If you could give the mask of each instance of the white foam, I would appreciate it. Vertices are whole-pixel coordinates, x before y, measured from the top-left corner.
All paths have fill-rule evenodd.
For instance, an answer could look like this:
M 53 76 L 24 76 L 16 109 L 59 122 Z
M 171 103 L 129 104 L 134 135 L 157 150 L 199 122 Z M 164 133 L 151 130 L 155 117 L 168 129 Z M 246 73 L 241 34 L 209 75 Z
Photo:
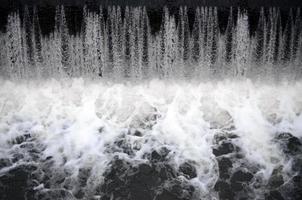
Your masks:
M 79 167 L 85 165 L 93 166 L 93 173 L 100 176 L 114 155 L 127 156 L 119 152 L 113 153 L 107 153 L 108 145 L 112 143 L 123 133 L 136 129 L 143 131 L 143 137 L 129 136 L 130 144 L 143 146 L 132 160 L 143 160 L 143 154 L 164 145 L 170 148 L 174 155 L 175 166 L 188 159 L 196 162 L 200 187 L 205 188 L 212 186 L 217 178 L 217 165 L 212 151 L 214 134 L 219 132 L 231 123 L 235 125 L 234 133 L 241 136 L 237 143 L 246 154 L 246 158 L 253 163 L 263 166 L 263 172 L 267 176 L 276 165 L 286 162 L 279 148 L 272 141 L 275 134 L 282 131 L 288 131 L 301 138 L 302 134 L 302 83 L 285 83 L 280 85 L 253 83 L 246 81 L 225 81 L 217 83 L 178 83 L 158 80 L 137 84 L 119 84 L 74 79 L 62 81 L 51 80 L 38 82 L 17 83 L 2 80 L 0 90 L 0 153 L 4 154 L 11 139 L 27 131 L 31 133 L 46 145 L 45 156 L 53 156 L 58 165 L 62 164 L 75 171 Z M 152 128 L 150 123 L 152 118 L 156 121 Z

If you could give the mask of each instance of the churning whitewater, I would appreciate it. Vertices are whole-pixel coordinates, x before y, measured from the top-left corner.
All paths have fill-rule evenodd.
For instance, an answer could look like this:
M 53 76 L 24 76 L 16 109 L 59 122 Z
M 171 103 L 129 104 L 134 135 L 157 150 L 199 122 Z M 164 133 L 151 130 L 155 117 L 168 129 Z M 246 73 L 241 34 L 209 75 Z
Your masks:
M 149 19 L 150 11 L 142 7 L 116 7 L 100 8 L 96 13 L 84 7 L 81 30 L 75 33 L 69 31 L 64 7 L 58 6 L 56 10 L 53 30 L 46 34 L 41 31 L 38 9 L 25 7 L 23 11 L 9 14 L 5 31 L 0 34 L 0 200 L 203 200 L 247 200 L 251 199 L 280 200 L 302 200 L 302 24 L 300 8 L 292 9 L 287 13 L 276 8 L 261 9 L 257 15 L 259 23 L 252 29 L 250 14 L 242 9 L 230 8 L 224 27 L 218 8 L 197 7 L 193 14 L 185 7 L 180 7 L 177 14 L 172 14 L 168 8 L 163 8 L 161 25 L 158 30 L 153 30 Z
M 0 150 L 1 164 L 6 165 L 0 172 L 4 173 L 20 165 L 32 166 L 36 179 L 33 183 L 33 192 L 38 193 L 38 198 L 55 195 L 49 192 L 64 191 L 63 199 L 72 199 L 78 197 L 107 199 L 105 197 L 118 199 L 123 186 L 136 175 L 140 179 L 145 177 L 136 169 L 144 164 L 152 170 L 161 170 L 159 174 L 153 173 L 164 181 L 158 185 L 149 180 L 145 189 L 154 190 L 154 195 L 161 199 L 160 192 L 165 189 L 169 192 L 176 180 L 183 191 L 185 199 L 214 199 L 218 197 L 217 183 L 226 181 L 240 170 L 249 179 L 230 183 L 241 187 L 237 194 L 246 195 L 249 199 L 253 198 L 263 199 L 272 189 L 279 189 L 284 196 L 293 189 L 291 183 L 292 179 L 297 173 L 294 168 L 296 157 L 288 153 L 297 153 L 299 146 L 287 148 L 285 137 L 302 138 L 302 83 L 272 85 L 266 84 L 254 84 L 248 81 L 190 84 L 185 82 L 177 83 L 155 80 L 147 83 L 131 84 L 116 84 L 105 82 L 94 82 L 76 79 L 62 82 L 54 80 L 42 82 L 15 83 L 8 81 L 1 81 L 0 103 L 1 107 L 0 123 L 1 137 Z M 110 168 L 115 167 L 117 160 L 123 163 L 117 168 L 127 168 L 119 178 L 122 183 L 115 183 L 112 187 L 109 182 L 114 182 L 119 173 Z M 133 191 L 129 191 L 132 199 L 138 199 L 141 188 L 133 183 Z M 275 172 L 277 177 L 282 177 L 282 186 L 276 187 L 272 181 Z M 230 162 L 230 166 L 223 166 L 224 162 Z M 223 190 L 219 195 L 223 197 Z

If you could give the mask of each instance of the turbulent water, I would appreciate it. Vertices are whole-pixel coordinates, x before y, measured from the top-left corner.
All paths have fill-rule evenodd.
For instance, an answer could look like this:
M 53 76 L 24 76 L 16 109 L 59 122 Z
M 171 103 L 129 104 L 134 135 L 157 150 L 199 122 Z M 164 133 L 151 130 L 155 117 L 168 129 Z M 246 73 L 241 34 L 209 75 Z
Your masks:
M 230 11 L 226 31 L 219 30 L 218 8 L 197 8 L 192 32 L 189 27 L 187 8 L 180 8 L 178 17 L 171 16 L 168 9 L 164 9 L 162 26 L 158 33 L 151 33 L 147 11 L 143 8 L 127 8 L 123 11 L 118 7 L 108 7 L 106 18 L 102 14 L 103 8 L 98 14 L 83 10 L 84 20 L 82 31 L 75 36 L 68 33 L 64 8 L 58 7 L 56 13 L 56 26 L 53 33 L 47 36 L 41 35 L 37 11 L 25 9 L 22 20 L 17 12 L 9 16 L 6 32 L 0 34 L 0 64 L 1 68 L 0 91 L 0 200 L 90 199 L 113 200 L 201 200 L 286 199 L 297 200 L 302 198 L 302 86 L 301 78 L 302 40 L 300 9 L 291 10 L 286 19 L 282 21 L 280 11 L 274 8 L 260 11 L 258 27 L 255 33 L 251 33 L 247 12 L 242 10 Z
M 63 82 L 55 81 L 17 83 L 1 80 L 0 103 L 1 107 L 0 124 L 1 133 L 0 154 L 2 163 L 7 158 L 7 167 L 2 168 L 0 173 L 3 174 L 17 166 L 28 164 L 34 167 L 36 180 L 33 184 L 34 191 L 40 193 L 65 189 L 76 195 L 81 190 L 85 199 L 110 195 L 115 199 L 121 198 L 115 190 L 121 190 L 119 183 L 115 183 L 115 189 L 97 189 L 103 184 L 108 184 L 113 175 L 106 177 L 106 171 L 110 170 L 115 160 L 119 159 L 133 167 L 144 163 L 151 166 L 163 163 L 171 168 L 177 172 L 182 164 L 189 163 L 192 171 L 186 173 L 182 172 L 174 176 L 170 175 L 158 185 L 146 187 L 150 192 L 156 187 L 169 187 L 170 178 L 195 187 L 191 195 L 181 199 L 215 199 L 218 195 L 214 188 L 215 184 L 224 179 L 221 158 L 229 159 L 232 165 L 227 173 L 230 175 L 239 170 L 252 175 L 249 181 L 240 181 L 243 185 L 241 191 L 247 191 L 246 197 L 250 199 L 261 198 L 271 190 L 279 190 L 285 197 L 292 187 L 290 182 L 297 172 L 293 168 L 293 161 L 301 158 L 301 143 L 293 144 L 295 148 L 283 150 L 282 138 L 276 139 L 283 133 L 290 133 L 292 138 L 302 138 L 302 83 L 282 83 L 275 85 L 257 83 L 228 81 L 215 83 L 177 83 L 156 80 L 138 84 L 117 84 L 105 82 L 94 82 L 76 79 Z M 272 174 L 276 169 L 283 182 L 278 187 L 269 185 Z M 80 174 L 84 168 L 88 171 L 82 186 Z M 131 196 L 141 192 L 134 186 Z M 154 152 L 158 152 L 159 161 L 154 158 Z M 120 179 L 127 173 L 126 169 Z M 129 199 L 140 199 L 135 196 Z M 164 149 L 164 159 L 161 153 Z M 63 198 L 76 198 L 71 196 Z M 131 181 L 131 175 L 127 178 Z

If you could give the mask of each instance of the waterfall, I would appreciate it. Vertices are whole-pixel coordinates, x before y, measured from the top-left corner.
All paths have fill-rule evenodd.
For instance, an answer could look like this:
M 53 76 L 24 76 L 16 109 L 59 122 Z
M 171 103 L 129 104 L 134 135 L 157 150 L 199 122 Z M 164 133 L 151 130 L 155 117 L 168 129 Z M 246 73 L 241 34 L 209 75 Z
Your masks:
M 240 77 L 255 78 L 278 75 L 294 75 L 296 79 L 301 72 L 301 51 L 302 26 L 300 9 L 291 9 L 286 20 L 285 27 L 282 27 L 281 11 L 277 8 L 261 9 L 255 33 L 251 33 L 248 15 L 246 11 L 238 9 L 238 15 L 233 14 L 235 9 L 231 8 L 229 13 L 228 22 L 225 30 L 220 30 L 218 13 L 220 9 L 212 7 L 196 7 L 194 21 L 191 29 L 190 25 L 187 7 L 180 7 L 177 16 L 170 13 L 169 8 L 163 8 L 163 13 L 161 26 L 158 32 L 152 33 L 147 9 L 143 7 L 127 7 L 123 9 L 118 6 L 108 7 L 106 18 L 101 6 L 99 13 L 91 12 L 85 7 L 83 11 L 83 20 L 82 31 L 74 35 L 70 34 L 63 5 L 56 8 L 54 31 L 48 35 L 42 35 L 36 7 L 31 15 L 27 7 L 25 8 L 22 20 L 19 12 L 12 13 L 8 16 L 6 32 L 0 34 L 0 40 L 3 47 L 0 51 L 2 76 L 14 79 L 57 77 L 80 77 L 109 78 L 118 80 L 129 79 L 173 78 L 202 79 L 219 77 L 230 78 Z
M 99 1 L 87 0 L 87 4 L 79 14 L 76 7 L 56 6 L 50 21 L 43 7 L 24 7 L 23 11 L 9 13 L 5 30 L 0 33 L 0 200 L 17 200 L 21 199 L 40 200 L 53 199 L 78 200 L 185 200 L 302 199 L 302 17 L 300 7 L 286 11 L 275 8 L 264 8 L 257 10 L 246 10 L 242 8 L 190 7 L 172 7 L 175 2 L 167 1 L 172 9 L 164 6 L 160 11 L 145 7 L 96 6 Z M 136 1 L 115 0 L 114 4 L 138 3 Z
M 235 34 L 236 36 L 235 41 L 236 39 L 236 44 L 234 52 L 235 52 L 235 59 L 234 76 L 245 76 L 247 72 L 249 64 L 249 41 L 245 40 L 250 37 L 249 36 L 248 20 L 247 15 L 246 13 L 240 13 L 240 11 L 238 11 L 238 16 L 236 33 Z

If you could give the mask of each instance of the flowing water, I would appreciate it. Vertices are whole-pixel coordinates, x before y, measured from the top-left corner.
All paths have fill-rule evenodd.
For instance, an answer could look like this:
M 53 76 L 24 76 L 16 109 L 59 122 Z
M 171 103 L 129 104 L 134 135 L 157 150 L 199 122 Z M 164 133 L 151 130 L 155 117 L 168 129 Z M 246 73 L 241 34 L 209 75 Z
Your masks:
M 161 27 L 158 32 L 152 34 L 147 9 L 140 7 L 127 7 L 123 10 L 119 7 L 108 7 L 105 18 L 102 7 L 98 13 L 90 12 L 84 7 L 82 31 L 70 36 L 63 6 L 56 9 L 54 31 L 45 36 L 41 34 L 38 15 L 36 9 L 31 13 L 26 7 L 21 21 L 19 13 L 13 13 L 8 16 L 7 28 L 6 32 L 0 35 L 1 47 L 1 69 L 3 76 L 19 79 L 29 78 L 62 77 L 100 77 L 119 80 L 124 78 L 133 79 L 172 78 L 179 79 L 184 78 L 202 80 L 242 77 L 257 79 L 288 77 L 293 80 L 301 77 L 302 44 L 301 33 L 302 26 L 300 9 L 291 10 L 287 16 L 287 20 L 282 20 L 280 11 L 276 8 L 260 11 L 258 24 L 255 31 L 251 31 L 247 12 L 231 9 L 225 30 L 219 30 L 218 8 L 196 8 L 193 28 L 190 28 L 187 7 L 180 7 L 178 16 L 171 15 L 166 7 L 163 12 Z
M 6 32 L 0 35 L 0 64 L 1 68 L 0 93 L 0 189 L 0 199 L 115 199 L 147 200 L 232 199 L 299 199 L 302 193 L 300 187 L 302 172 L 302 81 L 302 23 L 299 9 L 291 10 L 283 26 L 280 11 L 275 8 L 260 11 L 258 26 L 255 32 L 251 33 L 247 12 L 231 10 L 225 31 L 219 29 L 218 8 L 197 8 L 192 30 L 189 25 L 187 7 L 180 8 L 177 17 L 170 15 L 168 9 L 164 9 L 161 28 L 158 32 L 152 34 L 146 9 L 139 7 L 128 7 L 123 10 L 117 6 L 108 8 L 106 18 L 101 11 L 96 14 L 85 9 L 82 31 L 74 36 L 69 33 L 63 6 L 56 9 L 55 30 L 47 36 L 41 34 L 38 16 L 34 10 L 32 14 L 25 8 L 22 21 L 18 13 L 9 14 Z M 19 188 L 12 191 L 10 187 Z

